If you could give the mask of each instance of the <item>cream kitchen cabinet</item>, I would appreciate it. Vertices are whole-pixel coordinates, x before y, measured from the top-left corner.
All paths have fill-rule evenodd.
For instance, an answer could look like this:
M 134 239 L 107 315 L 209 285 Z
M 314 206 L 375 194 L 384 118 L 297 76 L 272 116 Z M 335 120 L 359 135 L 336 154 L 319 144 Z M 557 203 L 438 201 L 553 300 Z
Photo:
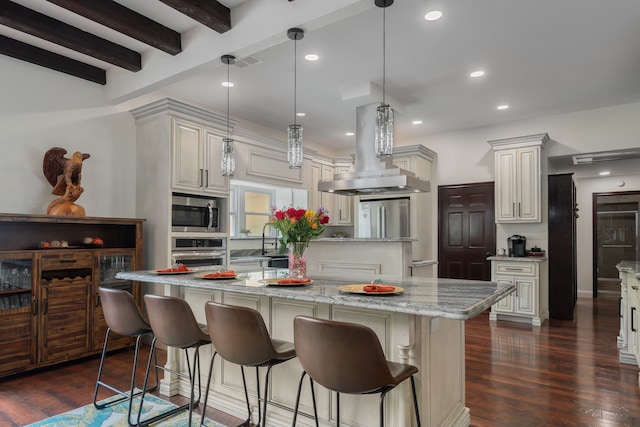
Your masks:
M 527 261 L 514 261 L 518 258 L 492 257 L 492 273 L 492 281 L 500 283 L 513 283 L 516 287 L 516 291 L 494 305 L 490 315 L 491 321 L 500 319 L 516 321 L 529 322 L 533 325 L 540 326 L 548 316 L 548 298 L 546 290 L 540 288 L 540 279 L 541 269 L 540 265 L 544 263 L 545 259 L 533 259 L 527 258 Z M 493 258 L 502 258 L 498 261 Z
M 347 226 L 353 225 L 354 196 L 337 195 L 333 195 L 333 199 L 332 203 L 333 207 L 335 220 L 331 220 L 334 225 Z M 339 166 L 335 168 L 335 174 L 347 173 L 351 169 L 347 166 Z
M 180 191 L 215 193 L 227 193 L 229 188 L 229 178 L 221 176 L 221 134 L 205 127 L 183 120 L 175 119 L 173 123 L 172 168 L 172 189 Z
M 495 223 L 538 223 L 542 221 L 541 194 L 542 161 L 541 154 L 543 145 L 548 137 L 544 134 L 489 142 L 495 151 L 494 155 L 495 161 Z
M 334 199 L 333 194 L 319 191 L 318 189 L 318 182 L 320 181 L 333 180 L 333 166 L 326 165 L 318 162 L 311 162 L 311 172 L 312 176 L 311 183 L 312 188 L 310 189 L 309 196 L 309 209 L 316 209 L 320 206 L 324 207 L 329 213 L 330 220 L 329 225 L 333 225 L 336 221 L 336 213 L 333 204 Z

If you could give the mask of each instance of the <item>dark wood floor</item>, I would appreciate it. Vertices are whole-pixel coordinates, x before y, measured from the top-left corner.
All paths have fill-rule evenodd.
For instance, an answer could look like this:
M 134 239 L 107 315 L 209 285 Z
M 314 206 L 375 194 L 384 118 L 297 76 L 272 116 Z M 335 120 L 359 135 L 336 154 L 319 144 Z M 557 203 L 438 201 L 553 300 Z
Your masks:
M 617 298 L 598 298 L 597 300 L 579 299 L 576 321 L 548 321 L 541 327 L 502 321 L 490 323 L 486 313 L 467 322 L 466 392 L 467 404 L 471 411 L 471 423 L 473 427 L 496 426 L 518 427 L 561 426 L 640 426 L 640 389 L 638 385 L 638 367 L 619 364 L 617 357 L 616 338 L 619 326 Z M 0 380 L 0 426 L 21 426 L 91 402 L 98 362 L 95 358 Z M 118 360 L 109 380 L 126 388 L 131 352 L 125 351 L 112 355 L 112 361 Z M 216 412 L 214 419 L 232 426 L 238 420 Z

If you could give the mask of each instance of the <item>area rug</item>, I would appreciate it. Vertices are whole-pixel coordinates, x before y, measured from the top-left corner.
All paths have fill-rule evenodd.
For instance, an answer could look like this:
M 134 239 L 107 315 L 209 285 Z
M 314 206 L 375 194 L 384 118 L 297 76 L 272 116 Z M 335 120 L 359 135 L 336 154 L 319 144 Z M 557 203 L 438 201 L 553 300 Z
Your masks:
M 31 424 L 24 427 L 128 427 L 127 417 L 128 407 L 128 400 L 121 402 L 99 410 L 90 404 L 44 420 Z M 177 406 L 152 395 L 146 395 L 144 401 L 142 418 L 147 419 Z M 188 412 L 186 410 L 153 425 L 160 427 L 183 427 L 188 425 Z M 225 427 L 221 424 L 206 419 L 204 425 L 214 427 Z M 139 405 L 139 399 L 134 399 L 132 413 L 136 415 Z M 192 425 L 199 425 L 200 416 L 194 413 L 192 421 Z M 110 400 L 106 398 L 105 402 Z

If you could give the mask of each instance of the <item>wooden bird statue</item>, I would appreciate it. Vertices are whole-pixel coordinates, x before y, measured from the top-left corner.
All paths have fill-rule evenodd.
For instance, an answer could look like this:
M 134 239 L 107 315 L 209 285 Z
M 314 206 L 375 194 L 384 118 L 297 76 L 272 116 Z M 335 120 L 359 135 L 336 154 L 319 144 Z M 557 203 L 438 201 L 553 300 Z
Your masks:
M 43 162 L 43 171 L 45 176 L 49 182 L 54 188 L 52 194 L 60 196 L 59 198 L 50 203 L 47 209 L 47 214 L 53 215 L 76 216 L 84 216 L 85 212 L 84 208 L 74 203 L 80 196 L 84 190 L 81 186 L 81 178 L 82 164 L 84 160 L 90 157 L 90 155 L 78 152 L 75 152 L 70 159 L 63 156 L 68 152 L 64 149 L 59 147 L 55 147 L 48 150 L 45 154 Z

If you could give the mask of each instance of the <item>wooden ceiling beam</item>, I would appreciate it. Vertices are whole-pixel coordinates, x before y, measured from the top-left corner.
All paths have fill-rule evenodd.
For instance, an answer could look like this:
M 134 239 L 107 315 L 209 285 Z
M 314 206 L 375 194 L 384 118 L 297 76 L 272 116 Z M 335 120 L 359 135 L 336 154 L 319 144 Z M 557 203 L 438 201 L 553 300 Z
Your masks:
M 0 0 L 0 23 L 7 26 L 26 33 L 115 65 L 131 71 L 139 71 L 141 67 L 141 57 L 139 53 L 57 20 L 7 0 Z
M 217 32 L 222 34 L 231 29 L 230 9 L 219 2 L 215 0 L 159 0 L 162 2 L 206 26 L 210 27 Z
M 182 51 L 181 44 L 181 34 L 112 0 L 89 1 L 83 0 L 47 0 L 50 2 L 135 39 L 172 55 L 176 55 Z
M 0 53 L 5 55 L 77 77 L 93 82 L 106 85 L 106 71 L 100 68 L 45 50 L 4 36 L 0 35 Z

